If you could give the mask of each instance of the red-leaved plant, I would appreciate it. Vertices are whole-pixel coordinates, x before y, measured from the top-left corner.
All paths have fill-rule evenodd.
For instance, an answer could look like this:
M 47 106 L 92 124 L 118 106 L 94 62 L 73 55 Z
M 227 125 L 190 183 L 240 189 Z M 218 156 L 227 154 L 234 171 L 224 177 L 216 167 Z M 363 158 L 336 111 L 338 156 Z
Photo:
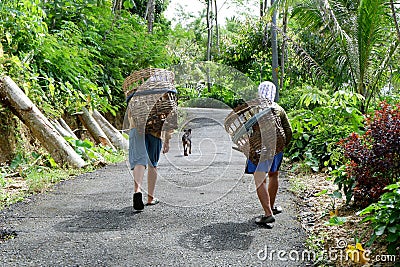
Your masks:
M 392 184 L 400 180 L 400 104 L 394 105 L 390 105 L 384 101 L 380 105 L 381 109 L 375 111 L 374 116 L 368 116 L 365 123 L 366 127 L 366 131 L 362 136 L 355 133 L 340 142 L 341 145 L 344 149 L 344 157 L 349 160 L 346 166 L 347 179 L 355 181 L 355 186 L 353 190 L 354 200 L 354 204 L 365 207 L 374 202 L 378 201 L 380 196 L 385 192 L 384 189 L 387 185 Z

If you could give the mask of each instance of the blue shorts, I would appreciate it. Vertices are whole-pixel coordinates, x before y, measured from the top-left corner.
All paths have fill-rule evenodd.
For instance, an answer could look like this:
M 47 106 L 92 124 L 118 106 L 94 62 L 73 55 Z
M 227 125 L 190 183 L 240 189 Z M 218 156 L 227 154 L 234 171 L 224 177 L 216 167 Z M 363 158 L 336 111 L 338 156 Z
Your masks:
M 139 134 L 135 128 L 132 128 L 129 133 L 129 163 L 132 170 L 137 165 L 142 165 L 147 166 L 150 162 L 153 167 L 157 167 L 162 147 L 162 143 L 161 139 L 154 136 L 150 134 Z
M 278 171 L 282 162 L 283 158 L 283 152 L 279 152 L 281 153 L 276 154 L 273 159 L 264 161 L 263 162 L 259 162 L 258 165 L 255 164 L 249 160 L 247 160 L 247 163 L 245 173 L 252 174 L 255 172 L 274 172 Z

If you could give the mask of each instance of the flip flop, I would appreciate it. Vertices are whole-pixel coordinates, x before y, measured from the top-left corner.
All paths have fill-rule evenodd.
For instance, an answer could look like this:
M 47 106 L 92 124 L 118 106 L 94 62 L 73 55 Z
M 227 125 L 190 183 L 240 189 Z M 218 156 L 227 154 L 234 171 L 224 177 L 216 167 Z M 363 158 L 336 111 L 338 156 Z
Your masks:
M 255 219 L 255 223 L 259 225 L 263 225 L 271 223 L 274 223 L 275 221 L 275 217 L 272 215 L 267 216 L 263 215 Z
M 273 215 L 279 214 L 283 212 L 283 211 L 282 207 L 278 206 L 276 206 L 272 208 Z
M 155 198 L 153 198 L 153 199 L 150 203 L 146 203 L 146 206 L 150 206 L 155 205 L 159 203 L 159 199 Z

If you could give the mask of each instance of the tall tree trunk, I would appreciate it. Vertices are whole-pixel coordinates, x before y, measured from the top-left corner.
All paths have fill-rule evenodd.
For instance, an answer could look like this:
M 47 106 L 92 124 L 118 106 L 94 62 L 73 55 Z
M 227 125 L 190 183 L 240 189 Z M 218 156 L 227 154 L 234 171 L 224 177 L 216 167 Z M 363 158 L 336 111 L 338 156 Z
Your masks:
M 216 41 L 215 45 L 216 44 L 217 51 L 218 55 L 220 53 L 219 42 L 220 37 L 219 34 L 218 16 L 217 0 L 214 0 L 215 19 L 216 35 Z
M 207 0 L 207 61 L 211 61 L 211 57 L 212 39 L 212 29 L 211 16 L 212 4 L 212 0 Z M 211 87 L 210 76 L 208 66 L 207 69 L 207 88 L 208 92 L 211 92 Z
M 283 88 L 284 79 L 285 69 L 285 61 L 286 41 L 287 43 L 286 38 L 283 37 L 282 45 L 281 50 L 281 65 L 280 84 L 280 88 Z M 287 31 L 288 13 L 288 7 L 287 0 L 285 2 L 285 8 L 283 16 L 283 31 L 284 35 L 282 36 L 285 36 Z
M 148 33 L 152 33 L 153 32 L 153 28 L 155 12 L 155 0 L 148 0 L 146 11 L 147 24 L 148 28 Z
M 121 11 L 122 7 L 122 2 L 124 1 L 120 0 L 114 0 L 113 2 L 113 6 L 112 10 L 114 14 L 118 12 L 119 11 Z
M 0 79 L 0 95 L 6 102 L 14 114 L 21 119 L 30 130 L 33 136 L 38 139 L 43 146 L 50 154 L 57 163 L 61 165 L 67 164 L 72 167 L 80 168 L 85 166 L 85 162 L 58 132 L 50 122 L 14 82 L 10 77 L 4 77 Z
M 263 17 L 264 15 L 264 0 L 260 0 L 260 17 Z
M 211 61 L 211 56 L 212 38 L 212 33 L 211 16 L 211 1 L 213 0 L 207 0 L 207 15 L 206 19 L 207 27 L 207 61 Z
M 278 74 L 279 70 L 278 55 L 277 34 L 276 25 L 276 21 L 277 13 L 278 12 L 274 11 L 272 17 L 271 37 L 272 49 L 272 74 L 273 82 L 276 86 L 276 91 L 275 101 L 276 103 L 279 99 L 279 87 Z M 274 0 L 271 0 L 271 6 L 274 2 Z
M 269 0 L 260 0 L 260 17 L 263 17 L 265 14 L 266 9 L 267 5 L 267 1 Z

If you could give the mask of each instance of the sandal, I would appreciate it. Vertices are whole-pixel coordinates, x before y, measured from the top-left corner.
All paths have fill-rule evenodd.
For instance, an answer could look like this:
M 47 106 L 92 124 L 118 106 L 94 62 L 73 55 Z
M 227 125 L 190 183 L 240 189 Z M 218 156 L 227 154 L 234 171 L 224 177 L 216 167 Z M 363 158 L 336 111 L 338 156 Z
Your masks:
M 282 207 L 278 206 L 276 206 L 272 208 L 273 215 L 279 214 L 283 212 L 283 211 Z
M 134 209 L 139 211 L 144 209 L 144 206 L 142 198 L 142 194 L 141 192 L 137 192 L 133 194 L 133 207 Z
M 145 204 L 147 205 L 145 206 L 150 206 L 155 205 L 159 203 L 159 199 L 155 198 L 152 198 L 154 199 L 150 202 Z
M 259 225 L 263 225 L 271 223 L 274 223 L 275 221 L 275 217 L 272 215 L 267 216 L 263 215 L 255 219 L 255 223 Z

